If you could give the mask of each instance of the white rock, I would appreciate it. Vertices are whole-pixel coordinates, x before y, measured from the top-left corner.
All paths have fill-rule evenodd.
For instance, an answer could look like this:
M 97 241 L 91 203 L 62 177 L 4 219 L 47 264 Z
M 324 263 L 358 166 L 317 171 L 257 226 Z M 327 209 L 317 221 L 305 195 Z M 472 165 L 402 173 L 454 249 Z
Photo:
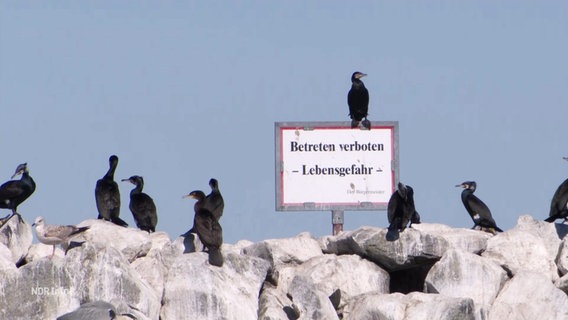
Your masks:
M 79 292 L 82 301 L 94 301 L 98 300 L 109 301 L 117 300 L 123 301 L 133 308 L 141 312 L 151 319 L 158 319 L 161 305 L 161 296 L 157 296 L 154 289 L 149 286 L 130 265 L 121 253 L 112 246 L 103 246 L 98 243 L 85 242 L 82 246 L 69 251 L 65 259 L 67 269 L 72 271 L 70 275 L 73 279 L 74 289 Z M 67 312 L 74 310 L 70 308 Z
M 153 256 L 157 255 L 167 246 L 171 245 L 171 240 L 166 232 L 155 232 L 150 234 L 149 233 L 151 243 L 151 247 L 146 256 Z
M 467 298 L 456 298 L 433 294 L 427 294 L 416 292 L 405 295 L 399 293 L 389 294 L 366 294 L 355 298 L 344 308 L 343 317 L 344 320 L 372 320 L 377 319 L 400 320 L 422 320 L 426 319 L 449 320 L 474 320 L 473 301 Z M 513 319 L 511 318 L 502 318 L 505 319 Z
M 451 248 L 473 253 L 479 253 L 485 250 L 487 244 L 487 240 L 493 236 L 492 234 L 485 232 L 476 230 L 460 228 L 452 228 L 446 225 L 438 224 L 420 223 L 422 224 L 414 224 L 412 227 L 424 233 L 440 236 L 446 240 Z
M 314 285 L 315 289 L 322 292 L 325 297 L 330 297 L 336 290 L 341 289 L 341 302 L 361 294 L 371 292 L 389 293 L 389 274 L 374 263 L 363 259 L 356 255 L 344 255 L 338 256 L 329 254 L 312 258 L 294 269 L 294 277 L 299 276 L 303 279 Z M 288 293 L 292 282 L 280 281 L 278 287 Z
M 475 312 L 477 319 L 486 319 L 490 308 L 497 295 L 508 278 L 506 273 L 497 263 L 474 254 L 459 250 L 449 250 L 431 269 L 426 278 L 425 283 L 425 288 L 427 293 L 439 293 L 445 296 L 460 298 L 472 298 L 475 304 Z
M 535 220 L 532 216 L 528 215 L 523 215 L 518 218 L 517 223 L 513 230 L 517 230 L 532 234 L 538 238 L 540 238 L 547 251 L 549 258 L 553 261 L 556 259 L 562 239 L 560 237 L 557 229 L 556 224 L 547 222 L 542 220 Z
M 89 226 L 89 231 L 83 234 L 84 241 L 101 246 L 110 246 L 122 253 L 126 259 L 130 262 L 134 261 L 138 257 L 146 256 L 152 247 L 152 240 L 150 234 L 145 231 L 129 227 L 127 228 L 119 226 L 111 222 L 97 219 L 91 219 L 82 222 L 76 226 L 80 227 Z
M 562 241 L 560 245 L 560 250 L 559 248 L 558 254 L 555 260 L 559 273 L 563 276 L 567 274 L 568 274 L 568 237 L 565 237 Z
M 166 274 L 166 271 L 162 263 L 155 257 L 142 257 L 137 259 L 129 265 L 139 274 L 141 279 L 147 283 L 149 288 L 153 291 L 155 296 L 161 298 L 163 294 L 164 287 Z
M 63 259 L 54 256 L 52 260 L 45 258 L 22 266 L 17 274 L 8 274 L 2 281 L 3 290 L 0 290 L 0 319 L 26 319 L 31 320 L 54 319 L 58 316 L 78 307 L 80 300 L 80 293 L 76 288 L 72 275 L 76 271 L 65 266 Z
M 296 315 L 292 307 L 293 302 L 288 297 L 284 291 L 280 290 L 266 281 L 263 286 L 259 300 L 259 305 L 258 320 L 277 320 L 295 318 Z
M 330 320 L 339 319 L 335 309 L 330 299 L 325 293 L 318 289 L 316 285 L 310 282 L 310 279 L 303 276 L 296 276 L 292 282 L 289 289 L 289 294 L 292 298 L 294 309 L 299 313 L 299 319 L 306 320 L 314 320 L 323 319 Z
M 225 262 L 222 267 L 216 267 L 208 264 L 207 253 L 197 252 L 179 256 L 173 263 L 169 269 L 165 285 L 164 295 L 162 300 L 163 304 L 160 315 L 162 319 L 231 319 L 240 320 L 257 319 L 259 293 L 269 268 L 269 263 L 256 257 L 237 255 L 231 253 L 224 255 Z
M 176 238 L 173 242 L 174 246 L 178 248 L 184 254 L 196 252 L 203 252 L 204 246 L 196 235 L 196 234 L 190 233 L 185 236 L 180 236 Z
M 225 253 L 228 253 L 241 254 L 243 249 L 250 246 L 254 244 L 252 241 L 246 240 L 239 240 L 237 243 L 233 244 L 224 243 L 222 247 L 222 251 Z
M 160 298 L 162 297 L 166 278 L 169 267 L 177 257 L 183 255 L 183 249 L 171 242 L 168 235 L 163 232 L 156 232 L 149 235 L 151 236 L 152 246 L 147 255 L 143 257 L 138 258 L 131 263 L 131 267 L 137 272 L 143 281 L 145 281 L 154 292 L 156 296 Z
M 17 269 L 16 265 L 12 261 L 12 253 L 4 244 L 0 243 L 0 274 L 2 274 L 6 275 L 9 273 L 16 273 Z
M 326 238 L 324 244 L 326 253 L 345 254 L 357 254 L 382 266 L 388 271 L 406 269 L 419 266 L 428 262 L 432 263 L 441 258 L 443 254 L 449 247 L 448 241 L 442 237 L 432 234 L 425 233 L 413 228 L 408 228 L 403 232 L 400 233 L 400 238 L 395 241 L 386 241 L 386 228 L 363 227 L 353 231 L 343 233 L 335 237 Z
M 567 274 L 563 276 L 554 283 L 557 288 L 568 294 L 568 274 Z
M 52 253 L 53 247 L 52 245 L 47 245 L 40 243 L 36 243 L 31 245 L 25 257 L 26 264 L 38 260 L 46 257 L 50 257 Z M 65 252 L 61 248 L 60 246 L 56 246 L 54 256 L 57 257 L 62 258 L 65 256 Z
M 323 254 L 318 241 L 313 238 L 308 234 L 303 234 L 297 237 L 281 239 L 272 239 L 259 242 L 242 249 L 242 252 L 247 255 L 255 256 L 269 261 L 272 266 L 291 263 L 300 264 L 316 256 L 319 256 Z
M 28 250 L 32 243 L 33 239 L 32 228 L 24 219 L 21 223 L 18 216 L 13 216 L 0 230 L 0 244 L 4 244 L 12 253 L 12 262 L 16 264 L 20 263 L 25 257 Z
M 566 294 L 557 288 L 551 283 L 549 278 L 541 273 L 519 271 L 511 280 L 507 282 L 502 290 L 494 302 L 489 315 L 489 320 L 514 319 L 568 319 L 568 298 Z
M 523 270 L 544 273 L 553 282 L 559 278 L 557 268 L 546 247 L 543 242 L 543 239 L 536 236 L 529 232 L 517 229 L 513 229 L 497 235 L 488 240 L 487 249 L 482 254 L 483 257 L 493 259 L 514 275 Z

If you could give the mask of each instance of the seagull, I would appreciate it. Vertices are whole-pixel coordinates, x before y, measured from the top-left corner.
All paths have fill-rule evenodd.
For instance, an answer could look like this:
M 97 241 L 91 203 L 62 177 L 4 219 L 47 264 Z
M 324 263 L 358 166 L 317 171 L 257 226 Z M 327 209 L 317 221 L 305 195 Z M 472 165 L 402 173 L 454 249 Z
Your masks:
M 61 244 L 65 243 L 71 237 L 77 234 L 86 231 L 91 227 L 78 227 L 71 225 L 49 225 L 45 224 L 45 220 L 42 216 L 38 216 L 33 224 L 31 225 L 35 227 L 36 234 L 38 239 L 41 243 L 53 246 L 53 250 L 50 259 L 53 258 L 55 250 L 55 246 Z

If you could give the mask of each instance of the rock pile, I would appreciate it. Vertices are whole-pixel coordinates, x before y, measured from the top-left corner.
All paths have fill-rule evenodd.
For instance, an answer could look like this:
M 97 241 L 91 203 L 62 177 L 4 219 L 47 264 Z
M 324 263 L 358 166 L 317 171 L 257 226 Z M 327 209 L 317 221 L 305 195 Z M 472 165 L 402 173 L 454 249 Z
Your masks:
M 112 304 L 112 314 L 130 314 L 139 319 L 239 319 L 285 320 L 295 319 L 568 319 L 568 226 L 538 221 L 529 216 L 521 216 L 515 228 L 494 236 L 488 233 L 436 224 L 420 224 L 401 233 L 397 241 L 386 241 L 386 228 L 365 227 L 337 235 L 316 239 L 305 233 L 292 238 L 266 240 L 255 243 L 244 241 L 222 247 L 225 264 L 221 267 L 210 266 L 199 240 L 192 235 L 171 240 L 167 234 L 160 232 L 150 234 L 133 228 L 125 228 L 100 220 L 87 220 L 77 226 L 90 226 L 89 230 L 73 240 L 83 244 L 72 246 L 66 254 L 58 248 L 53 259 L 49 258 L 52 248 L 42 244 L 32 244 L 32 230 L 28 223 L 12 219 L 0 231 L 0 319 L 55 319 L 87 303 Z

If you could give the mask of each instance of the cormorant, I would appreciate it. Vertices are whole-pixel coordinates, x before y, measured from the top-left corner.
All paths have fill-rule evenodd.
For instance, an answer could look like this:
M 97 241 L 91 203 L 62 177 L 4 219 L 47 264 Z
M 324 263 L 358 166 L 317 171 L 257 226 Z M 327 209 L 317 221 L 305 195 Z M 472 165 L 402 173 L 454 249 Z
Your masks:
M 198 200 L 194 206 L 195 213 L 194 220 L 194 224 L 191 230 L 198 235 L 200 240 L 208 251 L 208 260 L 210 264 L 221 267 L 224 261 L 221 252 L 221 247 L 223 243 L 222 232 L 222 228 L 218 221 L 211 211 L 205 208 L 203 204 L 206 198 L 204 192 L 199 190 L 191 191 L 190 195 L 185 196 Z
M 549 214 L 549 218 L 544 220 L 548 222 L 553 222 L 557 219 L 564 218 L 566 222 L 568 219 L 568 179 L 561 183 L 555 192 L 551 202 L 551 205 Z M 564 157 L 563 159 L 568 161 L 568 157 Z
M 17 207 L 29 197 L 35 190 L 36 186 L 34 181 L 29 174 L 27 163 L 19 164 L 11 178 L 12 179 L 21 174 L 22 176 L 20 180 L 11 180 L 0 186 L 0 208 L 9 209 L 13 210 L 11 214 L 1 219 L 0 228 L 11 218 L 15 215 L 17 215 L 20 221 L 23 221 L 22 217 L 17 211 Z
M 123 179 L 120 181 L 128 181 L 135 185 L 135 188 L 130 191 L 130 202 L 129 207 L 138 228 L 150 232 L 155 232 L 155 228 L 157 224 L 157 210 L 152 198 L 142 191 L 144 184 L 143 177 L 135 175 L 127 179 Z
M 119 158 L 115 155 L 111 155 L 109 159 L 109 169 L 103 177 L 96 182 L 95 194 L 97 209 L 99 213 L 98 218 L 99 219 L 110 221 L 120 226 L 127 227 L 128 225 L 126 222 L 119 218 L 121 201 L 120 198 L 120 193 L 118 185 L 114 180 L 114 174 L 118 164 Z
M 491 233 L 495 234 L 495 231 L 502 232 L 504 231 L 497 227 L 489 209 L 486 204 L 473 194 L 476 189 L 476 182 L 472 181 L 467 181 L 455 186 L 464 188 L 461 194 L 461 198 L 463 203 L 465 207 L 472 219 L 474 223 L 473 229 L 479 228 L 484 231 L 488 231 Z
M 399 232 L 404 231 L 410 221 L 409 227 L 412 227 L 412 223 L 420 224 L 420 217 L 417 211 L 416 211 L 413 197 L 414 192 L 412 187 L 399 182 L 397 191 L 392 194 L 387 205 L 388 219 L 389 225 L 387 235 L 387 240 L 391 241 L 398 240 Z
M 369 95 L 368 91 L 365 87 L 364 83 L 359 79 L 367 75 L 361 72 L 357 71 L 352 74 L 351 79 L 352 85 L 348 95 L 349 114 L 352 120 L 351 125 L 352 129 L 358 127 L 360 121 L 363 120 L 362 124 L 364 128 L 371 129 L 371 124 L 367 117 L 368 113 Z
M 36 234 L 39 241 L 44 244 L 53 246 L 52 254 L 50 258 L 53 258 L 54 253 L 56 245 L 62 244 L 66 242 L 72 236 L 85 231 L 91 227 L 78 227 L 71 225 L 46 225 L 44 217 L 38 216 L 33 224 L 31 225 L 35 227 Z
M 189 198 L 197 200 L 194 205 L 194 211 L 197 212 L 197 211 L 205 206 L 205 202 L 206 196 L 204 192 L 200 190 L 195 190 L 184 196 L 182 197 L 185 198 Z
M 204 204 L 204 208 L 208 209 L 215 217 L 218 222 L 223 214 L 224 206 L 224 201 L 219 189 L 218 182 L 216 179 L 212 178 L 209 182 L 209 186 L 211 187 L 211 191 L 205 199 Z

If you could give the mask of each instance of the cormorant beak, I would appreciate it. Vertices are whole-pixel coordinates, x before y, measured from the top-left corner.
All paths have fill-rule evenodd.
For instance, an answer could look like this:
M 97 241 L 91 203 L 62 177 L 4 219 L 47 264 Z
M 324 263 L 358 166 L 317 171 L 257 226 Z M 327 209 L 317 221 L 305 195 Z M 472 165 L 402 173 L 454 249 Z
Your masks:
M 188 194 L 183 196 L 182 195 L 182 199 L 188 198 L 192 198 L 194 197 L 190 194 Z
M 130 179 L 123 179 L 120 181 L 125 182 L 131 182 Z
M 460 185 L 455 185 L 455 187 L 460 187 L 464 188 L 467 187 L 463 184 L 458 184 Z
M 568 157 L 563 157 L 564 160 L 568 161 Z
M 361 74 L 358 74 L 357 78 L 359 79 L 368 75 L 364 73 L 359 73 Z
M 13 179 L 23 173 L 23 171 L 22 170 L 15 172 L 11 177 L 11 179 Z

